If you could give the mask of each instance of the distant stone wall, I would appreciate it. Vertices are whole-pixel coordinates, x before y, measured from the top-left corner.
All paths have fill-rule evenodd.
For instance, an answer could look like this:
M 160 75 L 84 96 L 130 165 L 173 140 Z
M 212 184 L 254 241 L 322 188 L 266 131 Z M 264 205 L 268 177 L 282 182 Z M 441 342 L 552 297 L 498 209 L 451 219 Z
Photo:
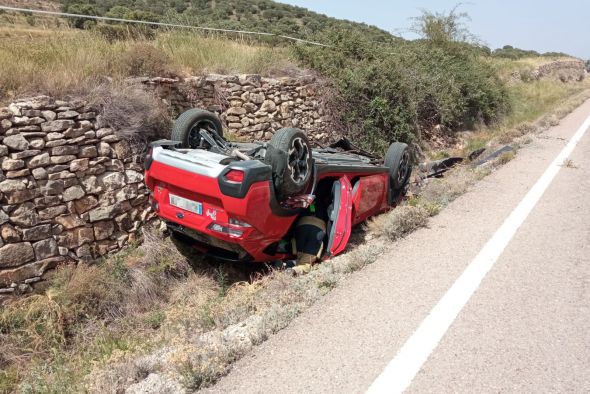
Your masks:
M 547 63 L 540 66 L 531 71 L 514 71 L 510 76 L 509 83 L 515 83 L 520 81 L 535 80 L 539 80 L 545 78 L 559 79 L 563 82 L 578 81 L 582 81 L 587 74 L 585 65 L 583 61 L 574 59 L 570 60 L 559 60 Z
M 296 127 L 305 130 L 312 141 L 325 142 L 337 139 L 341 131 L 335 124 L 333 115 L 326 106 L 326 85 L 315 77 L 311 76 L 300 77 L 266 78 L 254 74 L 242 75 L 221 75 L 214 74 L 204 76 L 181 79 L 157 78 L 138 78 L 130 82 L 139 82 L 152 89 L 179 113 L 189 108 L 198 107 L 207 109 L 219 115 L 226 130 L 232 135 L 250 140 L 269 140 L 275 131 L 283 127 Z
M 560 61 L 556 61 L 539 66 L 535 71 L 535 77 L 538 79 L 552 75 L 557 77 L 564 82 L 571 81 L 581 81 L 584 77 L 586 73 L 584 62 L 580 60 L 574 60 L 566 61 L 562 60 Z
M 139 157 L 134 156 L 128 142 L 117 136 L 113 130 L 102 124 L 101 115 L 81 101 L 72 102 L 56 101 L 45 96 L 13 103 L 0 111 L 0 295 L 30 291 L 44 279 L 47 271 L 61 263 L 92 260 L 119 249 L 134 239 L 136 228 L 152 216 L 148 205 L 148 192 L 143 182 L 143 170 Z

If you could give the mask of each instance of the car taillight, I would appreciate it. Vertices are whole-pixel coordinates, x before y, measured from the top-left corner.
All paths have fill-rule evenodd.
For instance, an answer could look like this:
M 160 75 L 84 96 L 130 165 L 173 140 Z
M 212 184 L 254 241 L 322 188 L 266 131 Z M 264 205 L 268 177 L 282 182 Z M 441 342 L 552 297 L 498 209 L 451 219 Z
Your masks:
M 244 179 L 244 172 L 239 170 L 231 169 L 224 177 L 226 181 L 231 182 L 238 183 L 242 183 Z
M 234 226 L 241 227 L 245 227 L 247 228 L 252 227 L 249 223 L 233 218 L 229 218 L 229 224 Z
M 240 237 L 243 235 L 243 231 L 216 223 L 212 223 L 207 227 L 211 230 L 221 233 L 229 235 L 231 237 Z

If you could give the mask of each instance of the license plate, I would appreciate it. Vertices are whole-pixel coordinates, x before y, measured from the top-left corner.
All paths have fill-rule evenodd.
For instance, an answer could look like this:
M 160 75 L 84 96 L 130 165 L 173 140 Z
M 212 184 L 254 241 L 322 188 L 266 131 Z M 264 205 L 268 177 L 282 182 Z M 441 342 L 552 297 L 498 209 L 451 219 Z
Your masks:
M 202 216 L 202 203 L 190 200 L 176 195 L 171 194 L 169 195 L 170 201 L 170 205 L 195 213 Z

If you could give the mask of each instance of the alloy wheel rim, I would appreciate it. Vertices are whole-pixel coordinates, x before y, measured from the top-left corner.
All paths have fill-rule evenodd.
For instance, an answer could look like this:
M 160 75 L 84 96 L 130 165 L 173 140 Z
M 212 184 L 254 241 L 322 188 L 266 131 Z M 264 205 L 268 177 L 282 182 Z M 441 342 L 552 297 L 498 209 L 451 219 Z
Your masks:
M 308 175 L 309 167 L 308 163 L 309 155 L 309 148 L 302 138 L 295 138 L 291 144 L 291 148 L 288 153 L 288 169 L 292 180 L 298 184 L 304 181 Z

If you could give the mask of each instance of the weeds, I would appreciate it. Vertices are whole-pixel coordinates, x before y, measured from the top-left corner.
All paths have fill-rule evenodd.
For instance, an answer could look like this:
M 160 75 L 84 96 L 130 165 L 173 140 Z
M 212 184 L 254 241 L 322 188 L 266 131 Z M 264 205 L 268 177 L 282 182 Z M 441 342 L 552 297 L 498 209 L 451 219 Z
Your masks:
M 419 206 L 404 205 L 397 208 L 391 213 L 384 215 L 380 215 L 373 218 L 368 222 L 367 226 L 372 233 L 380 236 L 384 236 L 393 241 L 403 237 L 417 228 L 425 226 L 429 215 L 427 210 Z
M 90 106 L 97 108 L 100 112 L 105 124 L 107 124 L 128 140 L 136 147 L 144 147 L 148 141 L 169 137 L 170 119 L 167 108 L 154 94 L 146 91 L 140 86 L 117 82 L 103 83 L 89 89 L 85 96 Z
M 573 160 L 569 159 L 565 159 L 562 165 L 562 167 L 570 168 L 575 169 L 579 168 L 574 162 Z
M 292 67 L 287 50 L 260 45 L 250 45 L 244 42 L 207 38 L 186 32 L 161 32 L 152 40 L 140 38 L 124 40 L 108 40 L 96 32 L 62 29 L 53 31 L 49 34 L 23 34 L 0 40 L 0 82 L 6 98 L 29 93 L 62 96 L 68 94 L 83 95 L 108 81 L 118 82 L 129 76 L 149 76 L 196 75 L 209 72 L 228 73 L 252 73 L 275 74 Z
M 516 154 L 514 151 L 507 151 L 509 152 L 505 152 L 500 155 L 497 160 L 500 165 L 503 165 L 515 158 Z

